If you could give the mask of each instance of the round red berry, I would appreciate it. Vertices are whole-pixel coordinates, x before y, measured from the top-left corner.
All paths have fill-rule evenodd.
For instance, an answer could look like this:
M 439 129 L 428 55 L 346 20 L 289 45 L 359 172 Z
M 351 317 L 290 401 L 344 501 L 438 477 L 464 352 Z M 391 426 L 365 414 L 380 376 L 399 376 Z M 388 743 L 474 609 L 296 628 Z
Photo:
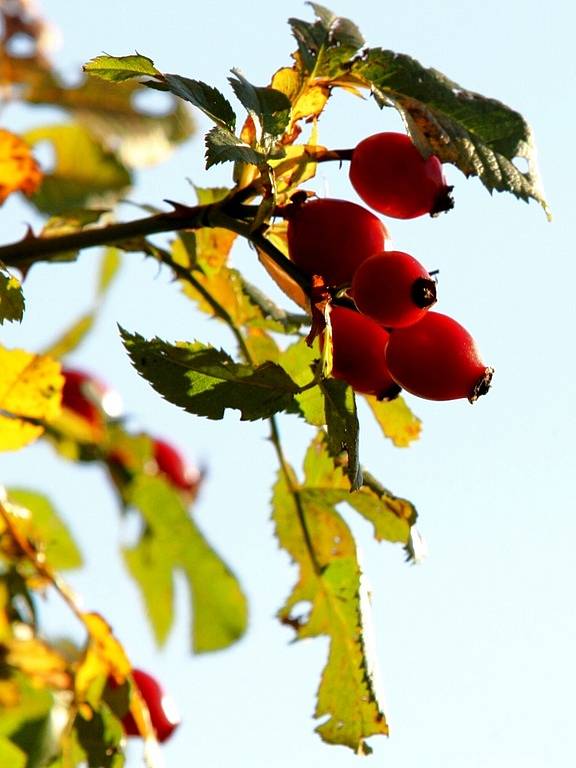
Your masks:
M 394 132 L 383 132 L 368 137 L 359 143 L 353 150 L 349 173 L 352 185 L 365 203 L 375 210 L 393 218 L 408 219 L 427 214 L 434 215 L 454 207 L 450 193 L 452 188 L 446 184 L 440 160 L 433 154 L 425 159 L 408 135 Z
M 288 215 L 287 237 L 290 259 L 308 275 L 321 275 L 328 285 L 335 286 L 349 284 L 357 267 L 367 258 L 384 250 L 388 234 L 384 224 L 372 213 L 363 207 L 346 200 L 317 198 L 299 204 L 294 203 Z
M 493 372 L 482 360 L 473 338 L 465 328 L 449 316 L 432 311 L 427 313 L 416 324 L 392 331 L 386 350 L 387 365 L 394 380 L 405 390 L 420 397 L 432 400 L 447 400 L 465 398 L 472 402 L 488 391 Z
M 363 394 L 374 395 L 380 399 L 392 399 L 398 395 L 400 389 L 390 374 L 386 363 L 385 352 L 390 336 L 384 328 L 368 317 L 352 309 L 333 305 L 330 314 L 330 320 L 332 328 L 333 365 L 332 373 L 333 377 L 344 380 L 356 391 Z
M 391 328 L 404 327 L 417 322 L 436 301 L 436 284 L 427 271 L 413 256 L 401 251 L 387 251 L 369 258 L 362 263 L 356 271 L 352 283 L 351 294 L 359 310 L 384 326 Z
M 157 680 L 151 675 L 139 669 L 134 668 L 132 672 L 133 680 L 146 704 L 150 715 L 151 722 L 159 742 L 164 742 L 170 737 L 181 721 L 173 700 L 165 692 Z M 132 714 L 128 712 L 122 719 L 122 725 L 127 736 L 141 736 Z

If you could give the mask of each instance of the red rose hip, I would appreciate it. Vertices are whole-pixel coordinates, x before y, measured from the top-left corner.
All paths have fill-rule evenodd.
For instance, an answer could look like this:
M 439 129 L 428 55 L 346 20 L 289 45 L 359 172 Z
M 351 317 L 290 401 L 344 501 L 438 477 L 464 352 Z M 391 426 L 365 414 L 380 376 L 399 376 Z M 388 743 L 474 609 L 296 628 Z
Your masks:
M 359 310 L 385 327 L 394 328 L 407 326 L 417 322 L 436 301 L 436 284 L 427 271 L 413 256 L 401 251 L 388 251 L 365 260 L 357 269 L 352 282 L 351 294 Z
M 132 671 L 133 680 L 146 704 L 150 715 L 151 722 L 159 742 L 164 742 L 170 737 L 181 721 L 180 717 L 172 700 L 164 691 L 158 681 L 151 675 L 135 667 Z M 132 714 L 128 712 L 122 720 L 122 725 L 127 736 L 141 736 Z
M 178 489 L 194 493 L 196 491 L 201 480 L 201 475 L 197 468 L 189 464 L 184 457 L 173 445 L 166 441 L 158 438 L 153 439 L 153 454 L 159 472 L 163 474 L 169 481 L 174 486 Z
M 390 336 L 386 330 L 368 317 L 352 309 L 332 305 L 330 316 L 332 328 L 333 366 L 332 377 L 344 380 L 356 391 L 363 394 L 375 395 L 379 399 L 392 399 L 399 394 L 400 388 L 391 376 L 386 363 L 385 352 Z
M 486 366 L 482 361 L 472 336 L 458 322 L 443 314 L 429 311 L 422 319 L 413 325 L 392 331 L 386 350 L 386 361 L 393 379 L 405 390 L 420 397 L 432 400 L 447 400 L 465 398 L 472 402 L 488 391 L 494 369 Z
M 388 232 L 378 217 L 360 205 L 341 199 L 317 198 L 293 205 L 288 216 L 287 238 L 290 257 L 297 266 L 309 275 L 321 275 L 329 286 L 337 286 L 349 284 L 357 267 L 367 258 L 384 250 Z
M 349 172 L 350 180 L 357 193 L 365 203 L 375 210 L 393 218 L 408 219 L 427 214 L 434 215 L 453 208 L 453 201 L 450 195 L 452 188 L 446 184 L 440 160 L 434 154 L 425 159 L 407 134 L 392 132 L 383 132 L 368 137 L 359 143 L 353 151 Z

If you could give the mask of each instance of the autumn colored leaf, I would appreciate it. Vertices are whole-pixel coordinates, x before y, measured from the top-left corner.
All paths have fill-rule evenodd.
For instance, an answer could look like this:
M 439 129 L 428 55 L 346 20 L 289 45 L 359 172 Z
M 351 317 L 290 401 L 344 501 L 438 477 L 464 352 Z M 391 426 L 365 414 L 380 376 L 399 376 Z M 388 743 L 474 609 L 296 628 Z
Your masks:
M 365 740 L 373 735 L 389 733 L 381 703 L 371 655 L 372 643 L 368 621 L 369 605 L 363 594 L 362 576 L 354 540 L 348 527 L 331 503 L 320 498 L 304 499 L 301 495 L 301 486 L 289 470 L 280 474 L 273 493 L 273 516 L 280 545 L 287 550 L 298 568 L 298 581 L 279 614 L 280 620 L 295 629 L 298 639 L 327 636 L 330 641 L 328 660 L 322 673 L 315 713 L 316 718 L 326 718 L 316 729 L 325 742 L 347 746 L 361 755 L 371 751 Z
M 4 129 L 0 129 L 0 206 L 9 195 L 16 191 L 20 191 L 29 196 L 37 190 L 42 180 L 42 173 L 39 165 L 33 156 L 30 145 L 18 136 Z
M 0 368 L 2 375 L 0 382 L 0 451 L 17 450 L 38 438 L 45 429 L 38 421 L 50 421 L 59 414 L 63 379 L 58 362 L 47 356 L 30 353 L 20 349 L 10 350 L 0 346 Z
M 376 397 L 368 395 L 364 397 L 385 436 L 397 447 L 406 447 L 420 437 L 422 425 L 420 419 L 414 415 L 402 397 L 398 397 L 390 401 L 379 401 Z
M 16 321 L 21 321 L 24 313 L 25 301 L 20 281 L 12 275 L 0 271 L 0 326 L 7 320 L 11 322 Z

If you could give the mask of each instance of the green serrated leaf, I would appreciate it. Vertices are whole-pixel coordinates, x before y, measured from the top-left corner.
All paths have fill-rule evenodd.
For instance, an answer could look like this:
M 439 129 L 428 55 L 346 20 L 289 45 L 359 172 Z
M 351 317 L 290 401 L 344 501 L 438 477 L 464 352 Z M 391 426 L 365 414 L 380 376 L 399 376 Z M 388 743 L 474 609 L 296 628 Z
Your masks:
M 208 652 L 225 648 L 240 638 L 246 629 L 247 617 L 246 599 L 235 576 L 204 538 L 178 493 L 160 478 L 139 475 L 129 491 L 128 503 L 140 511 L 146 526 L 140 541 L 135 547 L 124 552 L 132 574 L 141 588 L 158 642 L 163 642 L 172 624 L 172 573 L 182 570 L 188 582 L 192 604 L 192 647 L 195 652 Z M 157 605 L 164 600 L 166 605 Z
M 54 149 L 56 161 L 52 172 L 45 175 L 42 184 L 32 199 L 38 209 L 46 213 L 61 213 L 95 203 L 104 195 L 118 195 L 130 185 L 131 177 L 127 170 L 112 153 L 105 150 L 84 127 L 76 124 L 66 124 L 38 128 L 28 132 L 25 137 L 28 142 L 34 145 L 42 141 L 48 141 Z
M 106 55 L 98 56 L 92 59 L 83 66 L 83 70 L 91 75 L 96 76 L 105 80 L 115 82 L 120 82 L 134 78 L 145 77 L 156 77 L 160 75 L 152 60 L 142 55 L 137 54 L 118 57 Z
M 363 37 L 354 23 L 348 19 L 337 16 L 319 4 L 308 3 L 313 8 L 318 20 L 313 24 L 293 17 L 288 20 L 298 44 L 298 50 L 303 68 L 307 74 L 316 77 L 326 77 L 335 78 L 346 71 L 344 66 L 357 52 L 364 44 Z
M 291 104 L 287 96 L 280 91 L 270 87 L 257 87 L 251 84 L 238 69 L 232 69 L 234 76 L 229 81 L 237 97 L 251 116 L 256 126 L 260 129 L 257 133 L 257 138 L 260 143 L 263 138 L 262 133 L 273 137 L 281 136 L 289 123 Z
M 221 127 L 215 127 L 208 132 L 205 138 L 206 148 L 206 167 L 207 169 L 214 165 L 226 162 L 240 162 L 260 166 L 265 162 L 265 156 L 255 150 L 240 139 L 228 129 Z
M 136 334 L 131 334 L 121 329 L 122 339 L 135 367 L 164 398 L 192 413 L 212 419 L 222 419 L 227 408 L 239 410 L 243 421 L 267 418 L 280 411 L 297 412 L 297 406 L 294 396 L 298 390 L 297 386 L 278 364 L 268 363 L 255 367 L 234 362 L 225 352 L 197 342 L 192 344 L 184 343 L 172 345 L 157 338 L 149 341 Z
M 25 300 L 20 281 L 16 278 L 10 275 L 0 271 L 0 326 L 6 321 L 12 322 L 16 321 L 21 322 L 25 307 Z
M 82 556 L 73 539 L 68 529 L 62 521 L 50 501 L 43 495 L 23 489 L 9 488 L 8 493 L 9 502 L 28 511 L 31 517 L 29 537 L 40 547 L 44 550 L 46 560 L 50 566 L 57 570 L 66 570 L 79 568 L 83 564 Z
M 228 129 L 233 133 L 236 123 L 236 116 L 228 100 L 217 89 L 202 82 L 177 75 L 166 74 L 161 77 L 169 90 L 176 96 L 189 102 L 198 108 L 219 126 Z
M 465 89 L 434 69 L 428 69 L 409 56 L 378 48 L 368 49 L 354 63 L 350 71 L 363 79 L 380 105 L 393 105 L 402 113 L 414 140 L 423 151 L 436 154 L 441 161 L 455 164 L 466 176 L 478 176 L 488 190 L 507 191 L 524 200 L 535 199 L 550 214 L 543 194 L 537 168 L 534 144 L 530 128 L 522 116 L 502 103 Z M 528 172 L 522 172 L 515 163 L 520 159 L 526 160 Z
M 319 384 L 325 398 L 325 421 L 327 429 L 327 447 L 331 456 L 337 458 L 345 451 L 347 453 L 346 472 L 349 478 L 352 491 L 358 490 L 361 486 L 363 481 L 359 460 L 359 424 L 357 414 L 355 398 L 353 390 L 342 381 L 334 379 L 325 379 Z
M 320 497 L 306 498 L 290 469 L 288 479 L 282 471 L 273 491 L 273 517 L 279 542 L 289 553 L 299 569 L 298 581 L 279 614 L 280 620 L 294 628 L 298 639 L 327 635 L 330 640 L 329 656 L 322 675 L 315 715 L 329 718 L 316 729 L 326 742 L 346 745 L 358 753 L 368 753 L 365 739 L 376 734 L 386 734 L 388 729 L 378 696 L 370 654 L 371 640 L 366 619 L 369 607 L 362 595 L 360 580 L 361 574 L 353 537 L 348 527 L 329 500 Z M 305 616 L 300 612 L 302 604 L 310 607 Z

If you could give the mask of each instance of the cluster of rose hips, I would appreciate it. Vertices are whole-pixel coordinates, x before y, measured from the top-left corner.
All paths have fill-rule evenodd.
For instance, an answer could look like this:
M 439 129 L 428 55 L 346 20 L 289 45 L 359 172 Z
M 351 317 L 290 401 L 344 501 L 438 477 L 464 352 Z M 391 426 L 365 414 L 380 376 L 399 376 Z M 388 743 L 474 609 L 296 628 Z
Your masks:
M 466 329 L 450 317 L 429 309 L 436 301 L 436 282 L 418 260 L 403 251 L 387 250 L 388 231 L 380 219 L 364 207 L 346 200 L 317 199 L 295 200 L 286 210 L 288 247 L 291 260 L 306 274 L 320 276 L 335 298 L 330 311 L 333 353 L 332 375 L 347 382 L 356 392 L 374 395 L 381 399 L 392 399 L 403 389 L 415 395 L 432 400 L 467 398 L 471 403 L 488 390 L 493 370 L 482 362 L 473 339 Z M 409 219 L 426 214 L 434 215 L 452 207 L 451 187 L 447 186 L 439 159 L 434 154 L 425 159 L 408 136 L 400 133 L 384 132 L 365 138 L 352 151 L 349 176 L 353 187 L 365 203 L 378 212 L 394 218 Z
M 102 434 L 107 419 L 120 417 L 122 410 L 120 394 L 99 378 L 84 371 L 65 367 L 62 371 L 64 382 L 62 394 L 62 407 L 84 421 L 90 428 L 96 437 Z M 203 475 L 195 466 L 188 463 L 180 451 L 168 441 L 154 436 L 152 440 L 152 460 L 146 467 L 147 473 L 162 475 L 175 489 L 195 497 Z M 126 471 L 130 472 L 130 459 L 117 450 L 109 453 L 106 458 L 111 470 L 121 468 Z

